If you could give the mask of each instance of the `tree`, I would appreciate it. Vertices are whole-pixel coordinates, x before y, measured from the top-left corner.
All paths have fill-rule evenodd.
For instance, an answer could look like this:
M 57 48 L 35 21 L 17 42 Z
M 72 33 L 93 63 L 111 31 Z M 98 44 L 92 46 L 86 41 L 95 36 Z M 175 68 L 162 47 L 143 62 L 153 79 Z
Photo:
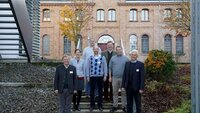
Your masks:
M 184 36 L 186 36 L 190 35 L 191 30 L 190 27 L 190 4 L 189 0 L 182 0 L 181 2 L 180 0 L 179 6 L 180 7 L 175 10 L 172 10 L 171 14 L 164 19 L 164 21 L 166 24 L 165 28 L 172 30 L 175 30 L 177 35 L 180 34 Z
M 81 31 L 87 26 L 89 22 L 92 18 L 92 11 L 89 4 L 86 0 L 72 0 L 69 4 L 62 7 L 60 15 L 64 20 L 65 21 L 59 22 L 60 28 L 61 32 L 62 30 L 62 35 L 67 36 L 70 40 L 74 42 L 75 46 L 77 46 L 78 41 L 81 34 Z

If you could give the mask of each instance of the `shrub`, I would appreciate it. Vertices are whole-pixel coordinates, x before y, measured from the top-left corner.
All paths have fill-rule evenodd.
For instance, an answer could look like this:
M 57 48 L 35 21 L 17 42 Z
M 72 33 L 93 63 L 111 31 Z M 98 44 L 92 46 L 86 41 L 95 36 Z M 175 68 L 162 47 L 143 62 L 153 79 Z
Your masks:
M 164 81 L 171 77 L 171 76 L 176 68 L 176 64 L 174 60 L 173 59 L 173 55 L 171 53 L 163 51 L 164 50 L 153 50 L 151 51 L 150 51 L 146 60 L 145 61 L 145 68 L 148 75 L 155 80 L 160 81 Z
M 164 113 L 191 113 L 191 101 L 189 100 L 186 101 L 184 101 L 181 105 L 180 107 L 173 109 L 167 112 Z

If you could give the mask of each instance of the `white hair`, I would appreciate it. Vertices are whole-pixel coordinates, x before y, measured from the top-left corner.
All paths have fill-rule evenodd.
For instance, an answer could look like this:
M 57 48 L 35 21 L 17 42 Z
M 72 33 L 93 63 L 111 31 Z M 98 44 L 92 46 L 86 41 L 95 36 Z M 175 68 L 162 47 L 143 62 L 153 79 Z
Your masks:
M 135 53 L 138 55 L 138 50 L 135 49 L 131 51 L 130 54 Z

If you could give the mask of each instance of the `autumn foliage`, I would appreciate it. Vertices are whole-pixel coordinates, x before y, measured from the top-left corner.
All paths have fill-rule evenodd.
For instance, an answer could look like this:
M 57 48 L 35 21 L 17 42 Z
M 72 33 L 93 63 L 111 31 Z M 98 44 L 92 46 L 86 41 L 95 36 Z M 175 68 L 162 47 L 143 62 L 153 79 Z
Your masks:
M 145 61 L 145 67 L 146 71 L 150 78 L 151 78 L 158 81 L 164 81 L 171 76 L 176 68 L 176 65 L 174 60 L 173 59 L 173 55 L 171 53 L 163 51 L 164 50 L 153 50 L 151 51 L 150 51 L 146 60 Z

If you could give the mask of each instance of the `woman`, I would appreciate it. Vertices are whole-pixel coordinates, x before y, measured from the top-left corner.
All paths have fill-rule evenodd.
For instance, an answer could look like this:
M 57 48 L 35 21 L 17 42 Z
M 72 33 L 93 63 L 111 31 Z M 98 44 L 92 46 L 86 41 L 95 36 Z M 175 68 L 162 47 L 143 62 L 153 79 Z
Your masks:
M 77 110 L 80 111 L 80 102 L 82 94 L 82 90 L 84 90 L 84 61 L 85 60 L 81 59 L 81 51 L 78 49 L 76 49 L 75 52 L 75 57 L 71 59 L 70 64 L 76 67 L 77 74 L 76 83 L 76 89 L 77 93 L 74 93 L 73 98 L 73 111 Z

